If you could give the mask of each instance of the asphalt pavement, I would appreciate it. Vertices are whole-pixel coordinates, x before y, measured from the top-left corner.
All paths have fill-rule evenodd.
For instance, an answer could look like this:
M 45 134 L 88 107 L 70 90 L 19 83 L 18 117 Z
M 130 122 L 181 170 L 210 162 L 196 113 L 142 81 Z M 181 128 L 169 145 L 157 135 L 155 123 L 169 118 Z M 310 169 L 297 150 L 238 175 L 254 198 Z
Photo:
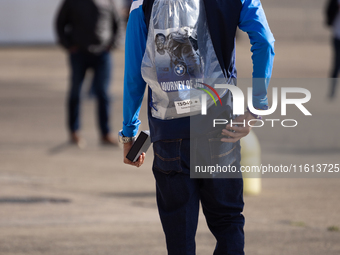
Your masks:
M 87 97 L 86 89 L 89 83 L 85 83 L 82 104 L 82 135 L 87 142 L 86 148 L 80 149 L 69 144 L 65 124 L 65 97 L 68 85 L 67 57 L 59 48 L 52 46 L 36 47 L 12 47 L 0 48 L 0 248 L 0 255 L 26 255 L 49 254 L 79 255 L 88 254 L 141 255 L 166 254 L 165 242 L 157 211 L 155 199 L 155 185 L 151 170 L 152 150 L 148 152 L 145 164 L 138 169 L 123 164 L 122 147 L 104 147 L 100 145 L 96 121 L 96 100 Z M 340 254 L 340 183 L 339 174 L 333 172 L 329 175 L 311 175 L 305 171 L 301 176 L 293 175 L 262 179 L 262 192 L 256 196 L 245 196 L 246 238 L 246 253 L 253 255 L 302 255 L 335 255 Z M 308 117 L 292 105 L 287 116 L 281 116 L 278 109 L 273 117 L 281 120 L 295 118 L 299 123 L 296 128 L 268 127 L 255 129 L 262 148 L 261 164 L 282 165 L 296 165 L 339 164 L 340 146 L 339 97 L 330 103 L 327 98 L 327 79 L 331 53 L 327 39 L 313 40 L 279 40 L 276 45 L 276 57 L 272 85 L 278 87 L 297 86 L 311 90 L 312 98 L 306 106 L 313 115 Z M 114 53 L 115 65 L 111 91 L 113 98 L 111 120 L 115 136 L 122 125 L 122 107 L 124 50 L 120 49 Z M 212 254 L 215 242 L 206 225 L 203 214 L 201 213 L 196 241 L 198 255 Z M 251 56 L 246 38 L 242 35 L 238 42 L 237 56 L 239 77 L 251 77 Z M 142 129 L 148 129 L 145 102 L 141 110 Z M 279 24 L 282 17 L 269 16 Z

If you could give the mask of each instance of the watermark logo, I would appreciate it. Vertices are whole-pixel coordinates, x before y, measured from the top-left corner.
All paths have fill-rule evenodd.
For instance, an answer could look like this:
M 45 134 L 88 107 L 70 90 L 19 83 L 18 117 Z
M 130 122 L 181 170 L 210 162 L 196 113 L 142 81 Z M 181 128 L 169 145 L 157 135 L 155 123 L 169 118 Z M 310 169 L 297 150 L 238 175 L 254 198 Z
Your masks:
M 287 116 L 287 105 L 294 105 L 306 116 L 313 116 L 307 109 L 304 104 L 310 101 L 311 97 L 310 91 L 304 88 L 288 87 L 281 87 L 281 116 Z M 216 84 L 214 88 L 204 83 L 201 83 L 216 94 L 222 106 L 222 102 L 216 90 L 214 89 L 228 89 L 232 93 L 233 97 L 233 114 L 238 115 L 243 115 L 245 110 L 244 106 L 245 104 L 245 97 L 241 89 L 233 85 L 227 84 Z M 278 88 L 272 88 L 272 106 L 266 110 L 259 110 L 253 107 L 253 97 L 252 88 L 250 87 L 247 91 L 247 95 L 248 99 L 247 101 L 248 109 L 253 113 L 257 115 L 266 116 L 272 114 L 277 110 L 278 104 Z M 283 120 L 277 119 L 266 119 L 265 121 L 261 120 L 250 120 L 249 123 L 234 123 L 233 124 L 231 120 L 231 125 L 241 125 L 245 126 L 247 125 L 253 127 L 262 127 L 266 121 L 271 122 L 271 126 L 274 127 L 274 122 L 280 121 L 283 127 L 293 127 L 297 126 L 298 122 L 293 119 L 287 119 Z M 201 97 L 202 104 L 201 105 L 201 114 L 206 116 L 207 112 L 207 98 L 206 94 L 202 94 Z M 214 119 L 213 126 L 215 126 L 220 124 L 227 125 L 229 121 L 224 119 Z M 303 97 L 299 98 L 289 98 L 287 95 L 291 93 L 303 95 Z M 217 105 L 216 101 L 211 92 L 210 93 L 207 89 L 199 88 L 207 93 L 213 100 L 216 106 Z M 261 123 L 256 125 L 253 124 L 258 121 Z M 290 122 L 290 125 L 286 124 Z
M 216 90 L 211 86 L 205 83 L 198 82 L 198 83 L 203 85 L 211 90 L 217 97 L 222 107 L 222 102 L 220 97 Z M 207 93 L 213 100 L 216 106 L 217 106 L 217 103 L 214 97 L 211 92 L 210 92 L 206 89 L 197 87 L 199 88 L 196 89 L 199 89 Z M 204 101 L 206 102 L 206 96 L 203 101 L 203 96 L 202 98 L 202 102 Z M 206 106 L 206 105 L 205 103 L 205 108 Z M 203 112 L 203 109 L 202 110 Z M 206 109 L 205 110 L 206 112 Z

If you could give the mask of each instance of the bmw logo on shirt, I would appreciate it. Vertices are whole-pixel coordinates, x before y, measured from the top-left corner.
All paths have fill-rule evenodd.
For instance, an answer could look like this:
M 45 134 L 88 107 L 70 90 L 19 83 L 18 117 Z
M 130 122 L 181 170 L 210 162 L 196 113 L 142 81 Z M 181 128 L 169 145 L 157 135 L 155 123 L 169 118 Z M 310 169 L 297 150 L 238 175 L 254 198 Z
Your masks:
M 181 76 L 182 76 L 186 73 L 186 69 L 184 65 L 182 64 L 177 64 L 174 69 L 176 75 Z

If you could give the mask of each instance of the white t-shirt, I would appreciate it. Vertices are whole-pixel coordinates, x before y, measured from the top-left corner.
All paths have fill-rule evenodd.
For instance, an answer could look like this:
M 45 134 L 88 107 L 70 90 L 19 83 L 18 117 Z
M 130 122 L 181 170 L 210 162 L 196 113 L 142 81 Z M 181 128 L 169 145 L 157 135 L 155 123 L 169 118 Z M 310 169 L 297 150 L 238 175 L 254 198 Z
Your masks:
M 334 37 L 340 40 L 340 11 L 338 11 L 338 13 L 333 25 L 333 33 Z M 338 4 L 340 7 L 340 0 L 338 0 Z

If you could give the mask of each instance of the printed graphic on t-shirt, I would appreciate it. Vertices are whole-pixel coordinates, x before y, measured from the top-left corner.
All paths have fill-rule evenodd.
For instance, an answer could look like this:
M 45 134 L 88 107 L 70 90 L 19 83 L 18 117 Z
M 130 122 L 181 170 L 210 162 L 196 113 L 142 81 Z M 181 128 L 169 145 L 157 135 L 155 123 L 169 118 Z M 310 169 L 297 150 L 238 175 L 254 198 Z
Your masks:
M 187 27 L 183 27 L 181 28 L 174 28 L 163 30 L 155 29 L 155 43 L 156 47 L 155 58 L 155 64 L 157 72 L 157 79 L 163 91 L 167 92 L 187 90 L 197 86 L 200 87 L 202 86 L 198 83 L 203 76 L 200 56 L 197 44 L 197 39 L 195 39 L 193 28 Z

